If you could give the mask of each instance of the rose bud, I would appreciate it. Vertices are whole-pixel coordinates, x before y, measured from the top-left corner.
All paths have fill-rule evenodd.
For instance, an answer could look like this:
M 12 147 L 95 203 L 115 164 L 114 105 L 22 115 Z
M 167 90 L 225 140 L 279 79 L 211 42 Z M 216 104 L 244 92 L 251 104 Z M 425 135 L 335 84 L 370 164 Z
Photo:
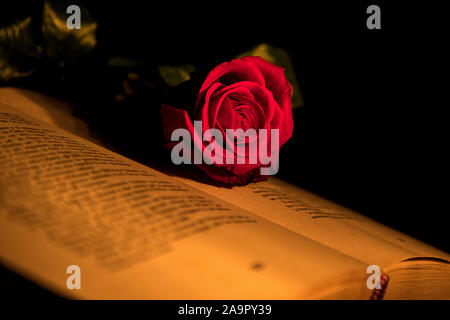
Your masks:
M 164 135 L 169 142 L 166 146 L 172 150 L 172 159 L 176 164 L 193 162 L 213 179 L 231 185 L 242 185 L 247 183 L 267 180 L 270 175 L 278 172 L 278 150 L 293 134 L 292 98 L 293 90 L 291 85 L 284 75 L 284 69 L 268 62 L 261 58 L 249 56 L 223 63 L 215 67 L 207 76 L 200 89 L 195 106 L 190 115 L 187 111 L 166 105 L 162 106 L 161 112 Z M 181 129 L 189 135 L 189 144 L 178 142 L 183 133 L 176 129 Z M 174 156 L 183 157 L 184 161 L 174 161 Z M 189 152 L 192 144 L 194 152 Z

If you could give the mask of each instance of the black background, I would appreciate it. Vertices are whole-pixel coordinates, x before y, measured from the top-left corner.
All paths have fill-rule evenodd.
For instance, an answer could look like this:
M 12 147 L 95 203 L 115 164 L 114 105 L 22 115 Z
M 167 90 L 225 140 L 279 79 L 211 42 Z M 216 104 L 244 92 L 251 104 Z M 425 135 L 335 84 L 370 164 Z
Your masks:
M 262 42 L 285 48 L 293 60 L 305 104 L 294 112 L 294 136 L 282 149 L 280 157 L 280 177 L 444 250 L 449 251 L 446 198 L 447 194 L 446 165 L 443 156 L 447 145 L 441 131 L 446 127 L 438 120 L 444 120 L 434 107 L 443 108 L 446 103 L 437 99 L 445 93 L 440 76 L 444 61 L 441 45 L 446 36 L 437 25 L 438 15 L 443 9 L 434 4 L 417 4 L 409 2 L 386 3 L 379 1 L 365 2 L 329 1 L 213 2 L 198 3 L 190 2 L 162 4 L 124 1 L 116 3 L 89 2 L 85 4 L 99 23 L 99 48 L 113 56 L 123 56 L 155 64 L 216 63 L 223 61 Z M 366 25 L 366 7 L 372 3 L 381 6 L 381 30 L 367 30 Z M 108 90 L 106 84 L 97 83 L 98 88 Z M 130 121 L 128 129 L 133 130 L 134 124 Z

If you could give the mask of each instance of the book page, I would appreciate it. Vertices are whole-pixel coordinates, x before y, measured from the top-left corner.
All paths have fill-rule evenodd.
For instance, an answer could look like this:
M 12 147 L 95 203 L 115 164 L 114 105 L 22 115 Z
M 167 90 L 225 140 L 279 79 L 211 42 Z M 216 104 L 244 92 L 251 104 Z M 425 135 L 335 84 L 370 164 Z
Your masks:
M 282 226 L 316 240 L 344 253 L 370 264 L 390 265 L 401 260 L 419 256 L 430 257 L 437 257 L 449 260 L 449 255 L 409 236 L 374 221 L 355 212 L 274 177 L 265 182 L 243 187 L 226 188 L 213 186 L 194 170 L 184 170 L 171 166 L 157 169 L 170 174 L 181 181 L 252 212 Z M 19 110 L 42 121 L 56 126 L 92 141 L 100 140 L 88 130 L 87 125 L 70 113 L 71 107 L 63 102 L 32 91 L 14 88 L 0 88 L 0 102 L 14 103 L 14 110 Z
M 9 268 L 62 295 L 81 298 L 229 299 L 255 299 L 310 298 L 321 297 L 319 289 L 327 291 L 327 297 L 333 297 L 332 287 L 343 288 L 338 280 L 353 281 L 354 290 L 350 298 L 369 297 L 371 293 L 366 287 L 366 264 L 329 248 L 189 186 L 157 171 L 127 159 L 88 141 L 29 117 L 0 102 L 0 260 Z M 81 289 L 68 290 L 66 269 L 73 265 L 80 267 Z
M 388 273 L 390 278 L 389 287 L 384 297 L 387 299 L 399 299 L 404 300 L 415 299 L 450 300 L 450 262 L 434 258 L 414 258 L 400 262 L 389 267 Z
M 377 265 L 385 267 L 405 259 L 413 257 L 437 257 L 449 260 L 449 255 L 424 243 L 376 222 L 355 212 L 274 177 L 270 177 L 268 181 L 240 187 L 227 188 L 196 181 L 191 172 L 187 172 L 172 170 L 173 176 L 177 179 L 256 214 L 269 220 L 345 254 L 356 258 L 370 265 Z
M 1 102 L 14 108 L 14 110 L 21 112 L 38 120 L 57 127 L 83 138 L 98 143 L 101 139 L 91 131 L 84 120 L 73 115 L 75 107 L 68 103 L 52 97 L 33 91 L 21 88 L 7 87 L 2 87 L 0 90 L 0 104 Z

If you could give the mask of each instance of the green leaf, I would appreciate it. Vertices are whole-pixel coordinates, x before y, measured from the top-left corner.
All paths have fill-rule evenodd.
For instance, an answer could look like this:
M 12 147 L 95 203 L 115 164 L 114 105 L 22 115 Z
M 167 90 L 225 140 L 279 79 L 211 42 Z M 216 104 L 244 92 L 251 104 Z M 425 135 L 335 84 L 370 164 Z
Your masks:
M 113 57 L 109 58 L 108 62 L 108 66 L 113 67 L 125 68 L 128 67 L 137 67 L 142 65 L 143 64 L 137 61 L 122 57 L 116 56 L 117 57 Z
M 55 58 L 63 62 L 68 62 L 73 63 L 78 58 L 88 53 L 96 46 L 97 42 L 96 36 L 97 24 L 93 19 L 87 9 L 76 1 L 72 0 L 45 0 L 42 21 L 42 31 L 44 39 L 46 43 L 46 52 L 49 57 Z M 66 12 L 68 6 L 77 4 L 81 10 L 81 29 L 69 29 L 67 25 L 67 20 L 69 16 Z
M 36 64 L 36 60 L 39 59 L 42 48 L 36 45 L 33 37 L 31 17 L 27 17 L 16 21 L 6 26 L 0 28 L 0 80 L 6 81 L 11 79 L 28 76 L 33 72 Z
M 187 65 L 175 66 L 158 66 L 158 70 L 160 75 L 167 85 L 174 87 L 190 79 L 190 73 L 195 71 L 195 66 L 188 64 Z
M 237 56 L 238 58 L 246 56 L 257 56 L 261 57 L 267 61 L 279 66 L 285 69 L 285 74 L 287 79 L 289 80 L 293 87 L 293 100 L 292 104 L 293 108 L 297 108 L 303 106 L 304 102 L 298 83 L 294 69 L 292 61 L 289 55 L 285 50 L 263 43 Z

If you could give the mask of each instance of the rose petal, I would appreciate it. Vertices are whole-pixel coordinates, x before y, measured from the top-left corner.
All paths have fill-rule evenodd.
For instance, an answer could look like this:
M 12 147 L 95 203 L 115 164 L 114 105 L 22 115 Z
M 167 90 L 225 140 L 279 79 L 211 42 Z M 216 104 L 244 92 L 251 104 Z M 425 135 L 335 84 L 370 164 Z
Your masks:
M 292 114 L 292 97 L 293 91 L 292 86 L 284 75 L 284 69 L 266 61 L 260 57 L 249 57 L 251 56 L 242 58 L 244 60 L 255 64 L 261 71 L 264 77 L 267 89 L 272 92 L 275 99 L 280 107 L 275 114 L 272 123 L 272 128 L 280 128 L 280 147 L 292 136 L 293 126 L 294 126 Z
M 196 104 L 196 108 L 195 113 L 196 113 L 199 106 L 199 102 L 204 95 L 206 91 L 213 83 L 217 82 L 220 78 L 224 78 L 228 81 L 233 82 L 237 82 L 245 80 L 255 82 L 265 87 L 265 80 L 263 75 L 259 69 L 256 65 L 250 62 L 246 61 L 242 59 L 236 59 L 229 62 L 225 62 L 219 65 L 212 70 L 207 76 L 200 89 L 199 93 L 199 97 Z
M 248 81 L 243 81 L 231 85 L 217 91 L 215 95 L 219 95 L 225 92 L 236 88 L 240 88 L 240 92 L 244 93 L 246 88 L 248 91 L 247 96 L 253 97 L 253 99 L 249 99 L 258 103 L 258 106 L 262 107 L 262 112 L 261 116 L 264 117 L 263 121 L 265 124 L 264 126 L 266 129 L 273 120 L 274 116 L 279 108 L 278 104 L 275 100 L 273 95 L 270 91 L 254 82 Z

